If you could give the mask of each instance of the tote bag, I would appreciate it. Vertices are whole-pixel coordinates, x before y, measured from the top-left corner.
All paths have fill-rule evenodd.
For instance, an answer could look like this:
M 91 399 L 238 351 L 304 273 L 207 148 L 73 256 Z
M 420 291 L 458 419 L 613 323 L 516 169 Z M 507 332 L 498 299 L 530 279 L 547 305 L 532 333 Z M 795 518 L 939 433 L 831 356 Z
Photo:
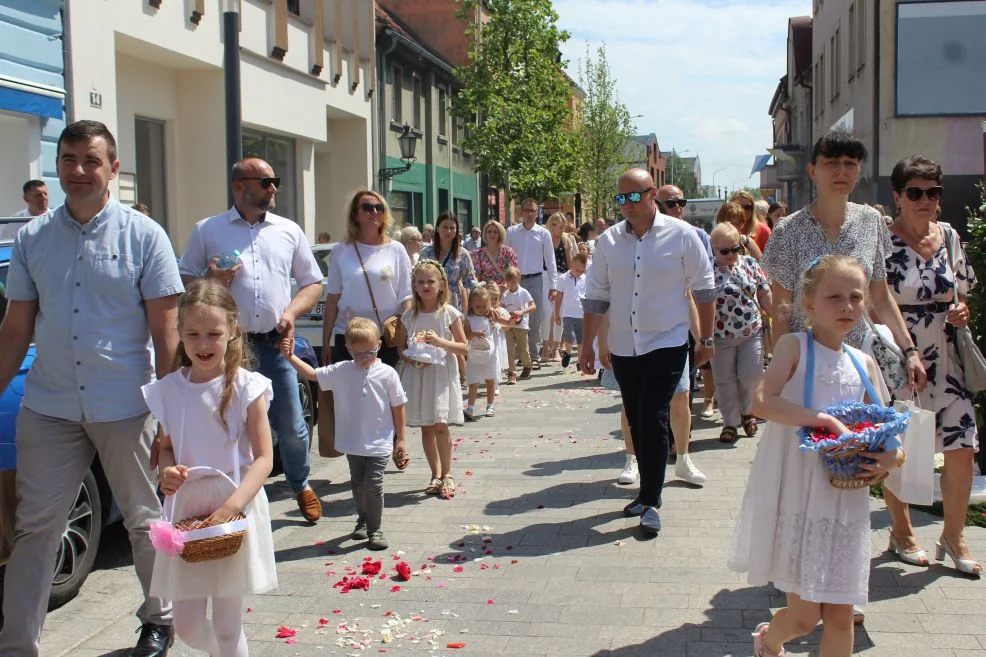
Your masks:
M 908 504 L 931 505 L 934 501 L 935 416 L 933 412 L 922 409 L 912 400 L 899 400 L 894 403 L 894 409 L 900 412 L 910 412 L 911 416 L 907 429 L 900 437 L 907 458 L 902 466 L 891 471 L 884 484 L 897 498 Z

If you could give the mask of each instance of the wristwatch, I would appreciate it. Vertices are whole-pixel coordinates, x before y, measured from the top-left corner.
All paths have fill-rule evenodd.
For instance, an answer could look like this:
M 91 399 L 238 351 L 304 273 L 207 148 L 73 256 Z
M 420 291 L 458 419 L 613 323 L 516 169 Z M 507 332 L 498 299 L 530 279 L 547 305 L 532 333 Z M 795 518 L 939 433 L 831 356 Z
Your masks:
M 712 338 L 701 338 L 700 341 L 701 346 L 708 348 L 710 348 L 714 346 L 714 342 Z

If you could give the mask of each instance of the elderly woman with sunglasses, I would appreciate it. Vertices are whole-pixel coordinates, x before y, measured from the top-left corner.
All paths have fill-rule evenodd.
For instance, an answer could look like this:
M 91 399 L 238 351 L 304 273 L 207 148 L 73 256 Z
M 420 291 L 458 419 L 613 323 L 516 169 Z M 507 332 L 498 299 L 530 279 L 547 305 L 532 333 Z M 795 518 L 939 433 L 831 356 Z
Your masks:
M 967 325 L 970 316 L 965 297 L 977 281 L 956 233 L 948 224 L 935 222 L 942 191 L 942 170 L 938 163 L 917 154 L 899 161 L 892 172 L 891 181 L 898 213 L 891 227 L 892 248 L 886 259 L 887 278 L 891 291 L 927 370 L 928 385 L 919 395 L 919 406 L 936 413 L 936 451 L 945 453 L 941 480 L 944 514 L 943 532 L 936 546 L 939 561 L 947 554 L 958 571 L 981 575 L 982 567 L 972 559 L 963 531 L 973 478 L 977 431 L 971 393 L 964 388 L 962 367 L 956 347 L 956 329 Z M 907 564 L 928 565 L 927 557 L 914 535 L 907 506 L 885 489 L 885 498 L 893 520 L 889 549 Z
M 411 304 L 410 257 L 400 242 L 390 239 L 388 232 L 392 220 L 386 201 L 376 192 L 364 188 L 354 193 L 348 205 L 347 234 L 344 242 L 333 248 L 327 276 L 323 332 L 323 361 L 328 364 L 352 359 L 345 345 L 345 330 L 349 321 L 355 317 L 364 317 L 377 323 L 380 328 L 390 317 L 397 316 Z M 399 359 L 396 348 L 381 345 L 379 359 L 395 368 Z

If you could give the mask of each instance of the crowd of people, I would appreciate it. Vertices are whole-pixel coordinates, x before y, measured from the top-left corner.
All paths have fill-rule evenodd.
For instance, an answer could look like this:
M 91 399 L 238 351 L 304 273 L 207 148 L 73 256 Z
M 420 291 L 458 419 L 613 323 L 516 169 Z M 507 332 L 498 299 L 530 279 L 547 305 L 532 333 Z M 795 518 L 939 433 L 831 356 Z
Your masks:
M 176 636 L 209 655 L 247 656 L 242 598 L 278 586 L 265 484 L 272 469 L 275 433 L 287 483 L 305 520 L 315 524 L 323 506 L 309 483 L 311 439 L 295 386 L 298 375 L 334 394 L 334 449 L 347 456 L 357 517 L 351 536 L 373 550 L 385 550 L 383 489 L 388 462 L 403 471 L 415 458 L 406 429 L 417 428 L 430 474 L 422 493 L 451 501 L 457 493 L 450 427 L 496 415 L 496 396 L 543 367 L 577 368 L 620 393 L 627 460 L 617 481 L 640 486 L 622 514 L 638 518 L 642 537 L 658 536 L 666 469 L 697 487 L 709 480 L 691 460 L 692 391 L 700 374 L 705 388 L 701 417 L 722 416 L 721 443 L 762 434 L 729 553 L 729 565 L 758 586 L 771 582 L 787 594 L 787 605 L 753 634 L 756 657 L 784 655 L 783 645 L 823 621 L 822 656 L 849 656 L 853 643 L 854 607 L 867 602 L 870 525 L 866 488 L 831 487 L 820 461 L 800 452 L 793 432 L 804 425 L 846 434 L 845 423 L 818 409 L 841 400 L 885 404 L 906 387 L 937 417 L 936 442 L 945 459 L 941 486 L 946 514 L 935 554 L 965 574 L 981 575 L 962 533 L 978 445 L 971 395 L 964 387 L 955 331 L 970 321 L 965 297 L 977 281 L 955 230 L 937 218 L 943 175 L 940 165 L 918 155 L 899 161 L 892 175 L 896 211 L 889 225 L 881 211 L 849 201 L 867 150 L 850 133 L 830 132 L 815 144 L 808 170 L 817 192 L 812 204 L 793 213 L 739 191 L 720 209 L 710 234 L 682 220 L 688 199 L 673 185 L 658 188 L 648 172 L 633 168 L 620 175 L 614 199 L 624 220 L 577 224 L 574 216 L 554 212 L 541 224 L 535 198 L 520 203 L 521 221 L 507 228 L 495 219 L 464 234 L 455 214 L 441 213 L 433 225 L 394 227 L 385 197 L 368 188 L 355 191 L 347 204 L 345 239 L 332 250 L 324 291 L 323 363 L 315 368 L 294 355 L 294 321 L 323 298 L 322 273 L 298 224 L 274 213 L 280 180 L 268 162 L 249 156 L 231 169 L 232 208 L 196 223 L 178 262 L 161 226 L 113 198 L 108 188 L 119 168 L 114 137 L 100 122 L 82 121 L 67 125 L 58 142 L 58 174 L 67 200 L 17 231 L 7 284 L 8 307 L 0 329 L 0 389 L 10 384 L 33 338 L 37 348 L 17 426 L 18 470 L 14 544 L 6 573 L 0 654 L 36 657 L 63 520 L 94 455 L 98 455 L 127 528 L 145 601 L 137 613 L 142 625 L 134 657 L 163 657 Z M 197 564 L 172 559 L 164 540 L 171 523 L 191 516 L 220 527 L 242 521 L 247 536 L 234 556 Z M 906 564 L 929 565 L 913 529 L 906 504 L 884 489 L 892 520 L 889 551 Z M 872 323 L 883 324 L 902 355 L 907 380 L 897 390 L 862 346 Z M 907 458 L 901 449 L 867 453 L 859 479 L 878 484 Z M 70 269 L 47 267 L 54 257 Z

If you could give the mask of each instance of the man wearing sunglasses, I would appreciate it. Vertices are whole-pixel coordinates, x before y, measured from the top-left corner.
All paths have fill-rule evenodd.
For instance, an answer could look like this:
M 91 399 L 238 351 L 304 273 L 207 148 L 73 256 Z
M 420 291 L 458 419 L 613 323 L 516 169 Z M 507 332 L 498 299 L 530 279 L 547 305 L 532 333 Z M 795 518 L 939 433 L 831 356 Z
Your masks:
M 594 342 L 603 314 L 609 314 L 608 352 L 599 353 L 603 366 L 613 370 L 622 394 L 640 474 L 640 496 L 624 508 L 625 516 L 641 516 L 640 527 L 644 536 L 656 536 L 662 526 L 658 512 L 667 463 L 669 404 L 686 366 L 690 313 L 689 291 L 697 308 L 700 338 L 696 353 L 696 365 L 704 364 L 712 355 L 713 314 L 716 295 L 712 265 L 700 238 L 687 223 L 659 214 L 655 184 L 648 171 L 634 168 L 621 175 L 615 199 L 625 219 L 599 236 L 586 284 L 584 331 L 579 367 L 587 374 L 594 374 Z
M 311 524 L 321 517 L 321 504 L 308 482 L 309 469 L 310 434 L 302 413 L 295 372 L 289 362 L 279 354 L 275 338 L 293 338 L 296 318 L 312 309 L 322 296 L 322 275 L 303 230 L 293 221 L 272 213 L 280 181 L 267 161 L 257 158 L 245 158 L 233 166 L 231 176 L 234 204 L 228 211 L 198 222 L 193 229 L 179 267 L 183 280 L 187 282 L 202 276 L 216 279 L 230 290 L 239 308 L 238 322 L 258 360 L 257 370 L 272 381 L 274 394 L 268 413 L 271 427 L 276 436 L 286 479 L 293 491 L 302 514 Z M 219 268 L 219 255 L 239 251 L 238 263 L 230 268 Z M 291 277 L 298 284 L 298 293 L 291 299 Z

